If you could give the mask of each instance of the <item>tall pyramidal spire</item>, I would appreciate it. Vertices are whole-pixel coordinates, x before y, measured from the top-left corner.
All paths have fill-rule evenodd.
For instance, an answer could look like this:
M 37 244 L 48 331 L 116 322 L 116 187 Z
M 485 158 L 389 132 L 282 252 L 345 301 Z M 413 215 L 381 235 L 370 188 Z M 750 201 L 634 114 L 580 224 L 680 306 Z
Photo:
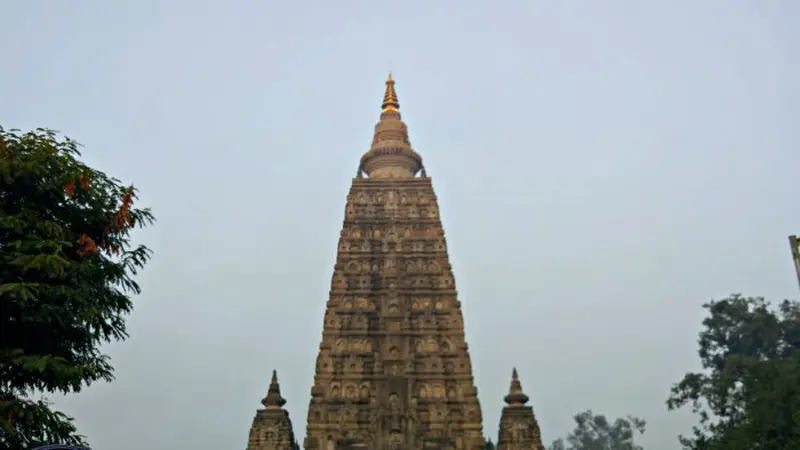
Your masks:
M 503 398 L 507 405 L 502 409 L 497 446 L 497 450 L 520 450 L 524 449 L 545 450 L 541 440 L 540 429 L 531 406 L 525 406 L 530 399 L 523 391 L 516 367 L 512 371 L 512 378 L 508 394 Z
M 391 76 L 387 79 L 380 115 L 371 147 L 361 159 L 358 176 L 354 178 L 348 195 L 326 309 L 308 412 L 305 450 L 337 450 L 342 448 L 483 450 L 482 415 L 463 326 L 464 320 L 440 217 L 437 198 L 428 176 L 416 176 L 422 169 L 422 159 L 411 147 L 406 126 L 401 119 L 395 83 Z
M 376 125 L 371 149 L 362 156 L 360 165 L 359 174 L 363 170 L 369 177 L 375 179 L 398 178 L 413 178 L 423 168 L 421 156 L 412 149 L 409 139 L 407 127 L 402 120 L 399 108 L 399 102 L 395 87 L 395 81 L 389 73 L 381 108 L 380 120 Z

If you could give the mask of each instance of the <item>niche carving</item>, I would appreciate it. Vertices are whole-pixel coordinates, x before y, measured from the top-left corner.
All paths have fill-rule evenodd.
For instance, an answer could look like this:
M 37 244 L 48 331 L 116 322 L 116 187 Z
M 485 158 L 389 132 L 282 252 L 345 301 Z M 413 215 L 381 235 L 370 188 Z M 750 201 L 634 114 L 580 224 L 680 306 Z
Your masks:
M 426 384 L 421 384 L 419 388 L 419 397 L 422 398 L 427 398 L 429 397 L 429 393 L 428 388 Z

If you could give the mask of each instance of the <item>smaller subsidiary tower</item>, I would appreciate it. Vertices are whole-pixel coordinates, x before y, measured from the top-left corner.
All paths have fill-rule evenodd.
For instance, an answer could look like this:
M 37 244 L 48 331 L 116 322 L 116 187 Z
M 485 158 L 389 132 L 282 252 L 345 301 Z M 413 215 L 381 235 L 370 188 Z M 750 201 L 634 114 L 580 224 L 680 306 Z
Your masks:
M 266 397 L 261 402 L 265 408 L 257 410 L 249 435 L 247 450 L 296 450 L 296 444 L 291 421 L 288 412 L 283 407 L 287 402 L 281 395 L 276 371 L 273 370 L 272 377 Z
M 531 406 L 525 406 L 530 398 L 523 392 L 516 368 L 512 372 L 512 377 L 509 392 L 504 399 L 507 405 L 502 409 L 497 446 L 497 450 L 545 450 L 541 440 L 539 426 Z

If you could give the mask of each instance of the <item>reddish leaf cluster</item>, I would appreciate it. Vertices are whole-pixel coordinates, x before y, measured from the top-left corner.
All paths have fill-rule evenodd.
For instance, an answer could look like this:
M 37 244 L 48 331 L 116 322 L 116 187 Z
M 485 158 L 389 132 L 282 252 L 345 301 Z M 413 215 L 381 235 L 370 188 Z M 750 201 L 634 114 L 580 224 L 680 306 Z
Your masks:
M 66 195 L 70 198 L 74 197 L 74 196 L 76 192 L 76 186 L 74 180 L 70 180 L 65 184 L 64 188 Z
M 64 188 L 66 195 L 70 198 L 74 197 L 76 193 L 76 187 L 80 186 L 81 189 L 85 191 L 89 189 L 89 180 L 85 175 L 81 175 L 77 177 L 77 185 L 75 179 L 71 179 L 66 182 Z
M 120 210 L 116 213 L 112 223 L 112 227 L 114 231 L 121 231 L 134 225 L 134 219 L 130 212 L 130 208 L 133 200 L 133 186 L 131 186 L 126 189 Z
M 126 190 L 123 196 L 121 208 L 114 214 L 111 223 L 106 226 L 103 238 L 113 232 L 120 232 L 134 225 L 135 220 L 130 211 L 133 200 L 133 186 L 129 186 Z M 96 255 L 98 252 L 98 245 L 93 239 L 83 232 L 78 240 L 78 253 L 82 255 Z M 69 198 L 74 197 L 78 186 L 84 191 L 89 189 L 89 181 L 86 176 L 80 175 L 77 179 L 77 184 L 75 178 L 65 182 L 64 191 Z M 106 244 L 101 242 L 99 248 L 111 253 L 118 255 L 121 250 L 119 245 L 115 244 Z
M 88 254 L 93 255 L 98 253 L 97 246 L 93 239 L 86 234 L 82 233 L 78 240 L 78 253 L 82 255 L 86 255 Z

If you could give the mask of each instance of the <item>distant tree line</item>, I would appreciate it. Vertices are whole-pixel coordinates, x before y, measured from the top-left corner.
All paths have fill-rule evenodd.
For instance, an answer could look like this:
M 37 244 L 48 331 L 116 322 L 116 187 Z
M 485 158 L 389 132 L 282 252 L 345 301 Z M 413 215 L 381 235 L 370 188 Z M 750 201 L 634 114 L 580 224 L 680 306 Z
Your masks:
M 684 450 L 800 450 L 800 302 L 786 300 L 774 306 L 759 297 L 744 297 L 738 294 L 702 305 L 709 313 L 702 323 L 698 352 L 703 371 L 688 374 L 671 388 L 666 407 L 672 410 L 689 405 L 699 419 L 690 436 L 679 436 L 678 440 Z M 588 410 L 575 416 L 576 427 L 567 437 L 554 441 L 548 450 L 643 450 L 642 446 L 635 443 L 635 437 L 645 432 L 645 421 L 632 416 L 611 421 Z

